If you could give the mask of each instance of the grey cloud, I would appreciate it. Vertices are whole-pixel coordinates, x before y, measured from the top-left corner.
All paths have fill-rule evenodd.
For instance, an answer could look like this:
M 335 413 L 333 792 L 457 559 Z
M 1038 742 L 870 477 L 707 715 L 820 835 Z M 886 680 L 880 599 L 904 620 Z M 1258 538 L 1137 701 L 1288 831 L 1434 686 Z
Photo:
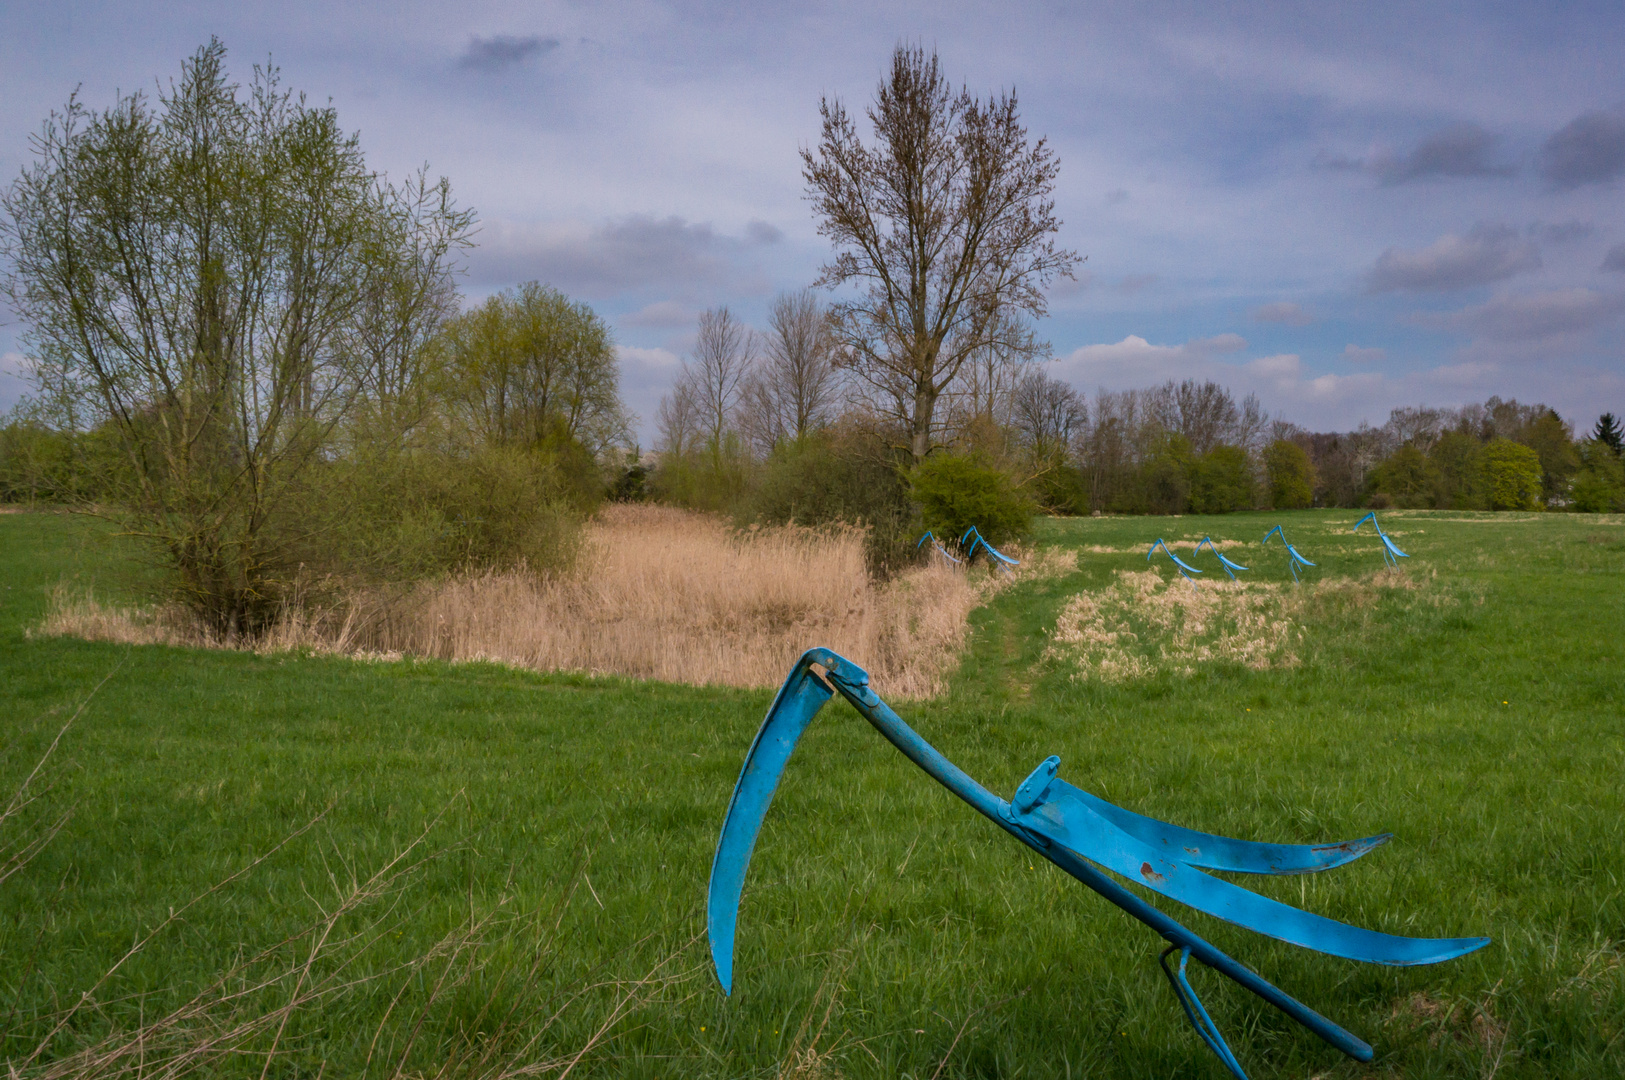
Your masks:
M 1464 122 L 1449 125 L 1425 139 L 1402 158 L 1376 158 L 1367 166 L 1385 184 L 1397 184 L 1427 177 L 1460 177 L 1511 176 L 1516 170 L 1512 166 L 1495 164 L 1490 158 L 1499 138 L 1477 125 Z
M 1503 280 L 1523 271 L 1541 267 L 1541 260 L 1535 244 L 1519 237 L 1518 231 L 1507 225 L 1488 225 L 1480 223 L 1464 237 L 1449 233 L 1428 247 L 1414 252 L 1393 248 L 1386 249 L 1366 276 L 1367 291 L 1374 293 L 1399 290 L 1444 291 Z
M 1414 321 L 1424 326 L 1465 331 L 1476 337 L 1500 341 L 1527 341 L 1560 337 L 1591 329 L 1615 318 L 1625 309 L 1625 294 L 1605 294 L 1582 287 L 1527 295 L 1497 297 L 1483 304 L 1448 313 L 1433 313 L 1417 316 Z
M 1315 315 L 1295 302 L 1279 301 L 1262 305 L 1252 312 L 1252 317 L 1255 321 L 1267 323 L 1276 323 L 1294 326 L 1305 326 L 1315 321 Z
M 1364 159 L 1322 151 L 1316 158 L 1316 163 L 1335 170 L 1365 172 L 1377 177 L 1383 185 L 1393 185 L 1430 177 L 1508 177 L 1516 174 L 1517 166 L 1493 161 L 1493 153 L 1500 138 L 1474 123 L 1460 122 L 1448 125 L 1424 139 L 1403 156 L 1397 156 L 1389 151 L 1376 151 Z
M 1345 348 L 1342 355 L 1346 361 L 1361 363 L 1381 360 L 1386 358 L 1387 354 L 1386 349 L 1379 347 L 1362 347 L 1350 342 Z
M 527 279 L 545 280 L 567 291 L 598 295 L 659 283 L 676 292 L 716 282 L 728 276 L 730 249 L 738 250 L 739 241 L 719 237 L 708 223 L 690 223 L 677 215 L 660 219 L 644 215 L 635 215 L 591 228 L 575 225 L 542 227 L 487 223 L 469 262 L 476 282 L 499 285 Z
M 768 222 L 760 220 L 751 220 L 746 227 L 746 238 L 751 242 L 765 245 L 778 243 L 784 239 L 784 234 L 782 230 Z
M 1588 238 L 1596 232 L 1596 227 L 1589 223 L 1577 221 L 1551 224 L 1541 223 L 1532 224 L 1529 228 L 1529 235 L 1551 244 L 1563 244 L 1570 243 Z
M 487 38 L 473 37 L 464 53 L 459 57 L 458 66 L 466 70 L 496 72 L 545 54 L 558 47 L 560 43 L 556 38 L 535 35 L 519 36 L 502 34 Z
M 1625 272 L 1625 242 L 1615 245 L 1609 249 L 1600 268 L 1601 270 L 1615 272 Z
M 1541 169 L 1543 176 L 1557 188 L 1570 189 L 1588 184 L 1611 181 L 1625 174 L 1625 108 L 1608 111 L 1593 111 L 1581 115 L 1546 140 L 1541 150 Z

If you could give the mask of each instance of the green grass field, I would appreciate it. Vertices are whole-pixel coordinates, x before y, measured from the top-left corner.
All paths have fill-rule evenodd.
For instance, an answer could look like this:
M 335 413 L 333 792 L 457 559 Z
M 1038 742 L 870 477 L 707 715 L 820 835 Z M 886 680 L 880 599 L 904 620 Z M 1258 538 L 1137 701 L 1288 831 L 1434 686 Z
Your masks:
M 28 637 L 59 581 L 95 582 L 100 596 L 139 596 L 145 582 L 97 528 L 64 515 L 8 514 L 0 520 L 0 799 L 13 790 L 101 681 L 42 773 L 46 794 L 0 827 L 0 856 L 71 810 L 62 831 L 0 889 L 0 1055 L 27 1074 L 197 1001 L 138 1050 L 153 1057 L 235 1037 L 237 1052 L 203 1062 L 209 1075 L 340 1076 L 480 1072 L 583 1055 L 571 1075 L 940 1077 L 1223 1077 L 1156 969 L 1157 937 L 1011 841 L 914 768 L 837 700 L 803 738 L 763 830 L 744 897 L 734 998 L 723 999 L 705 965 L 702 897 L 717 832 L 739 764 L 772 694 L 514 672 L 500 667 L 138 648 Z M 1489 949 L 1437 968 L 1385 969 L 1330 959 L 1258 937 L 1159 899 L 1158 904 L 1272 981 L 1375 1045 L 1376 1061 L 1358 1066 L 1210 972 L 1192 970 L 1198 990 L 1252 1077 L 1600 1077 L 1625 1075 L 1625 521 L 1579 516 L 1384 513 L 1418 589 L 1375 589 L 1305 606 L 1297 665 L 1262 671 L 1224 664 L 1105 685 L 1044 654 L 1067 598 L 1139 568 L 1152 538 L 1234 537 L 1254 580 L 1286 581 L 1285 553 L 1255 543 L 1277 521 L 1317 564 L 1305 582 L 1361 580 L 1381 565 L 1372 535 L 1348 536 L 1355 511 L 1041 522 L 1039 543 L 1081 549 L 1078 572 L 1013 586 L 974 615 L 970 650 L 941 700 L 894 705 L 915 728 L 985 785 L 1006 795 L 1048 753 L 1062 755 L 1062 777 L 1132 809 L 1203 830 L 1260 839 L 1317 843 L 1392 830 L 1394 842 L 1338 872 L 1249 885 L 1324 915 L 1396 933 L 1493 936 Z M 328 919 L 324 913 L 428 830 L 395 875 Z

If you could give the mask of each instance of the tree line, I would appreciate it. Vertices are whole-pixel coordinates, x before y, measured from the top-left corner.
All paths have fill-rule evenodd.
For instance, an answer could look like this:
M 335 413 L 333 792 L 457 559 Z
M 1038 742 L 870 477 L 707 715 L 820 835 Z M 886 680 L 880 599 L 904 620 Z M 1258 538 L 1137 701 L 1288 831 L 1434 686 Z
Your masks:
M 1610 415 L 1581 440 L 1550 408 L 1494 400 L 1457 410 L 1397 409 L 1381 428 L 1310 433 L 1209 381 L 1085 395 L 1046 371 L 1045 289 L 1083 260 L 1056 244 L 1055 158 L 1043 138 L 1028 139 L 1014 93 L 979 98 L 950 86 L 933 52 L 901 46 L 866 112 L 871 140 L 838 98 L 820 102 L 821 138 L 801 154 L 805 189 L 834 255 L 812 289 L 778 296 L 760 333 L 723 305 L 704 312 L 676 385 L 659 405 L 655 454 L 640 454 L 621 397 L 613 334 L 597 312 L 538 281 L 466 305 L 456 282 L 477 221 L 427 170 L 394 184 L 367 168 L 356 136 L 259 66 L 245 87 L 229 80 L 223 45 L 213 40 L 184 63 L 178 83 L 92 111 L 74 97 L 41 127 L 33 161 L 0 197 L 5 292 L 23 320 L 35 392 L 0 426 L 0 500 L 54 500 L 112 519 L 169 570 L 178 596 L 221 636 L 253 636 L 289 607 L 359 583 L 394 584 L 472 566 L 562 567 L 573 557 L 582 520 L 602 498 L 654 498 L 759 522 L 866 522 L 872 567 L 883 574 L 913 558 L 918 531 L 977 525 L 994 544 L 1022 533 L 1034 513 L 1217 513 L 1258 507 L 1357 506 L 1625 510 L 1619 428 Z

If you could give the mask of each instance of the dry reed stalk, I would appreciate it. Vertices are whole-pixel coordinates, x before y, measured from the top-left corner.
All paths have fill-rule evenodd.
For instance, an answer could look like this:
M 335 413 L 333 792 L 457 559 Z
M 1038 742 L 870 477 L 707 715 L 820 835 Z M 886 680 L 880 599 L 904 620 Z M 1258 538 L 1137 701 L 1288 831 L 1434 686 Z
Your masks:
M 580 671 L 703 685 L 774 687 L 805 648 L 829 647 L 868 669 L 892 696 L 917 699 L 935 695 L 964 642 L 968 613 L 1012 579 L 1068 571 L 1076 556 L 1045 553 L 1010 575 L 930 563 L 878 585 L 866 574 L 862 530 L 779 527 L 736 532 L 714 517 L 662 506 L 611 505 L 589 524 L 582 557 L 573 573 L 546 578 L 515 571 L 472 573 L 402 592 L 357 591 L 331 607 L 292 609 L 255 647 L 264 650 L 303 648 L 367 657 L 423 656 L 455 661 L 482 660 L 541 670 Z M 40 632 L 103 640 L 190 645 L 222 645 L 189 628 L 174 607 L 120 612 L 61 590 Z

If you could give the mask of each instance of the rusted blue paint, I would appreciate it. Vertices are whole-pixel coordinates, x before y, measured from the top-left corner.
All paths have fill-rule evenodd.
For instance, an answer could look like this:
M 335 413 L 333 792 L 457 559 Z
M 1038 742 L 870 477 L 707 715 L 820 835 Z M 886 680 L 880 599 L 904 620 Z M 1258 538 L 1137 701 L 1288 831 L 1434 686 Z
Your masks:
M 1376 517 L 1375 512 L 1369 512 L 1352 527 L 1350 532 L 1357 532 L 1361 525 L 1369 520 L 1383 545 L 1382 553 L 1385 561 L 1385 565 L 1396 567 L 1398 558 L 1409 558 L 1408 554 L 1398 548 L 1382 529 Z
M 1198 543 L 1193 552 L 1193 558 L 1205 545 L 1213 552 L 1220 562 L 1222 567 L 1231 580 L 1236 580 L 1235 570 L 1245 571 L 1250 568 L 1234 562 L 1224 555 L 1210 537 L 1204 536 L 1203 540 Z
M 1298 566 L 1315 567 L 1315 564 L 1303 557 L 1294 546 L 1287 541 L 1281 527 L 1277 525 L 1268 532 L 1261 543 L 1265 546 L 1272 535 L 1280 535 L 1282 542 L 1289 554 L 1289 565 L 1295 584 L 1300 582 Z
M 1195 580 L 1190 574 L 1201 574 L 1203 571 L 1181 560 L 1167 545 L 1163 539 L 1159 538 L 1151 545 L 1147 555 L 1148 563 L 1159 546 L 1160 546 L 1177 567 L 1180 573 L 1195 584 Z
M 1388 839 L 1386 834 L 1335 845 L 1272 845 L 1208 835 L 1133 814 L 1058 779 L 1059 757 L 1048 758 L 1024 780 L 1008 803 L 989 792 L 918 735 L 875 694 L 863 669 L 827 649 L 804 652 L 779 691 L 749 750 L 724 821 L 710 879 L 707 914 L 712 959 L 724 993 L 731 993 L 738 909 L 750 856 L 775 789 L 796 743 L 824 703 L 838 693 L 901 752 L 934 779 L 1021 842 L 1148 927 L 1171 945 L 1161 956 L 1162 967 L 1194 1028 L 1230 1071 L 1245 1080 L 1245 1074 L 1187 980 L 1186 967 L 1191 956 L 1254 993 L 1356 1060 L 1371 1061 L 1372 1046 L 1289 996 L 1112 879 L 1097 866 L 1206 913 L 1294 944 L 1344 958 L 1393 965 L 1431 964 L 1458 957 L 1489 944 L 1487 938 L 1418 939 L 1380 933 L 1318 917 L 1202 872 L 1203 868 L 1267 874 L 1302 874 L 1339 866 L 1365 854 Z M 1166 963 L 1175 949 L 1181 953 L 1177 974 Z

